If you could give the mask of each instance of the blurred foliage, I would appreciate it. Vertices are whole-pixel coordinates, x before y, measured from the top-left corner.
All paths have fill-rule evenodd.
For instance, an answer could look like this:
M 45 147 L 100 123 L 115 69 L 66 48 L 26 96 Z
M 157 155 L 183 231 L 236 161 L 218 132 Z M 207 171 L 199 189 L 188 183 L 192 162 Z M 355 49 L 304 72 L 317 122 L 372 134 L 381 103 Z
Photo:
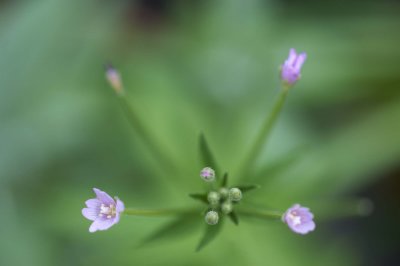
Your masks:
M 353 197 L 363 188 L 371 184 L 399 165 L 400 151 L 400 130 L 399 49 L 400 5 L 394 1 L 370 2 L 366 1 L 328 3 L 248 0 L 194 1 L 165 1 L 162 9 L 151 9 L 150 1 L 39 0 L 35 1 L 4 1 L 0 3 L 0 144 L 0 202 L 1 216 L 0 265 L 206 265 L 214 264 L 243 265 L 368 265 L 361 248 L 351 234 L 344 233 L 322 218 L 334 216 L 331 211 L 342 209 L 325 207 L 345 197 Z M 292 46 L 309 54 L 302 79 L 291 92 L 283 114 L 254 170 L 259 173 L 262 187 L 249 194 L 249 202 L 284 209 L 296 201 L 311 207 L 317 218 L 317 231 L 306 237 L 296 236 L 278 222 L 242 220 L 239 227 L 227 222 L 218 238 L 199 254 L 193 250 L 201 236 L 201 231 L 187 238 L 173 238 L 164 243 L 138 248 L 139 244 L 169 219 L 126 217 L 110 231 L 88 234 L 89 222 L 79 214 L 86 199 L 92 197 L 91 187 L 98 187 L 121 198 L 130 207 L 177 207 L 195 203 L 187 195 L 202 186 L 198 173 L 202 166 L 198 151 L 198 136 L 203 131 L 222 171 L 229 171 L 234 182 L 238 164 L 268 111 L 278 85 L 278 68 Z M 177 166 L 175 176 L 166 174 L 130 127 L 117 101 L 105 82 L 102 64 L 111 59 L 122 73 L 130 102 Z M 365 239 L 370 236 L 385 241 L 388 251 L 399 245 L 399 230 L 387 231 L 383 240 L 378 226 L 393 225 L 390 218 L 374 218 Z M 388 213 L 400 216 L 391 202 L 383 202 L 376 211 L 383 216 Z

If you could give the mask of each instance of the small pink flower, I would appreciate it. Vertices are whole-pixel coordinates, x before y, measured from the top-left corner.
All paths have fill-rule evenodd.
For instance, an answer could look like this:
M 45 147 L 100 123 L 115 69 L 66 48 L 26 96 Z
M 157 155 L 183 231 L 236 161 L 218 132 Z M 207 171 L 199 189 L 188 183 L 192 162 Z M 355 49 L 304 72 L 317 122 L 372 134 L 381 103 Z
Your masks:
M 93 222 L 89 228 L 89 232 L 95 232 L 98 230 L 107 230 L 113 225 L 119 222 L 121 212 L 125 210 L 123 202 L 117 198 L 114 199 L 109 195 L 107 193 L 96 188 L 93 188 L 97 198 L 87 200 L 86 203 L 87 208 L 83 208 L 82 211 L 83 216 Z
M 299 204 L 295 204 L 284 213 L 282 217 L 282 221 L 287 224 L 292 231 L 299 234 L 306 234 L 314 230 L 316 226 L 313 220 L 314 217 L 312 213 L 310 212 L 309 208 L 303 207 Z
M 301 68 L 304 63 L 306 59 L 306 53 L 302 52 L 304 53 L 297 54 L 295 49 L 291 47 L 288 57 L 284 63 L 281 67 L 281 78 L 287 85 L 291 86 L 297 82 L 300 78 L 300 74 Z

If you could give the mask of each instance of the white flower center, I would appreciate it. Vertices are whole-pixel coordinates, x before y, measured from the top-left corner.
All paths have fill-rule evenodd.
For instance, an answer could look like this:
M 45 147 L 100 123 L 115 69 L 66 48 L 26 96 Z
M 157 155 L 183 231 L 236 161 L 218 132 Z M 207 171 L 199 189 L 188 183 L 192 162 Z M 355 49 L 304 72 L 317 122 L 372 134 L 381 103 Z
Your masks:
M 300 225 L 301 223 L 301 217 L 297 215 L 297 214 L 294 210 L 292 213 L 291 211 L 288 215 L 289 219 L 293 222 L 293 225 Z
M 109 219 L 115 217 L 116 215 L 116 207 L 112 204 L 111 204 L 108 206 L 104 205 L 106 204 L 101 204 L 100 209 L 99 217 L 104 217 L 104 216 Z

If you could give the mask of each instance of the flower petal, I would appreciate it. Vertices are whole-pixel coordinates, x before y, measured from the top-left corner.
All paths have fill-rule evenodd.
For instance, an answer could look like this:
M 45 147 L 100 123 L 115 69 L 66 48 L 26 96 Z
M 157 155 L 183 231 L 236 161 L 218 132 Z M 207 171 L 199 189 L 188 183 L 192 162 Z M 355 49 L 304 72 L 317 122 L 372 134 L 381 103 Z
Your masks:
M 295 232 L 299 233 L 300 234 L 306 234 L 314 230 L 316 226 L 314 222 L 313 221 L 309 221 L 309 222 L 299 225 L 295 227 Z
M 108 205 L 113 204 L 115 204 L 115 202 L 113 198 L 105 192 L 100 190 L 96 188 L 93 188 L 93 192 L 94 191 L 96 195 L 98 200 L 99 200 L 104 204 Z
M 102 204 L 101 201 L 100 201 L 97 199 L 90 199 L 85 202 L 85 203 L 88 208 L 96 208 L 94 209 L 100 208 L 101 204 Z
M 125 209 L 124 204 L 121 200 L 117 198 L 116 201 L 116 209 L 117 213 L 120 213 L 124 211 Z
M 98 214 L 99 214 L 98 210 L 94 208 L 83 208 L 82 211 L 82 215 L 89 220 L 93 221 L 97 219 L 98 218 Z
M 116 219 L 106 219 L 98 217 L 94 222 L 93 222 L 89 228 L 89 232 L 91 232 L 92 233 L 97 231 L 100 230 L 100 231 L 109 229 L 114 223 L 114 220 Z
M 299 72 L 307 57 L 306 53 L 302 52 L 304 53 L 299 54 L 296 60 L 294 65 L 294 69 Z
M 117 211 L 116 215 L 113 220 L 113 224 L 114 224 L 118 223 L 120 219 L 120 215 L 122 215 L 118 212 Z
M 296 50 L 293 48 L 291 48 L 289 52 L 289 55 L 286 61 L 285 60 L 285 64 L 291 65 L 291 66 L 295 63 L 297 56 Z
M 300 204 L 295 204 L 289 209 L 290 211 L 295 210 L 299 208 L 300 208 Z

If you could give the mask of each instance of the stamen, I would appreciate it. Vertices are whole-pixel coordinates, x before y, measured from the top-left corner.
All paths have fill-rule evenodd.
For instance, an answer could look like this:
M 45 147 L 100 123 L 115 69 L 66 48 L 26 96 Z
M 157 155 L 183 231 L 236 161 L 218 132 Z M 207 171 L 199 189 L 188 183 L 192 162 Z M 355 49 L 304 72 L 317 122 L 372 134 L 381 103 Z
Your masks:
M 106 204 L 101 204 L 100 209 L 99 217 L 107 216 L 105 217 L 109 219 L 116 216 L 116 207 L 112 204 L 111 204 L 108 206 L 104 205 Z

